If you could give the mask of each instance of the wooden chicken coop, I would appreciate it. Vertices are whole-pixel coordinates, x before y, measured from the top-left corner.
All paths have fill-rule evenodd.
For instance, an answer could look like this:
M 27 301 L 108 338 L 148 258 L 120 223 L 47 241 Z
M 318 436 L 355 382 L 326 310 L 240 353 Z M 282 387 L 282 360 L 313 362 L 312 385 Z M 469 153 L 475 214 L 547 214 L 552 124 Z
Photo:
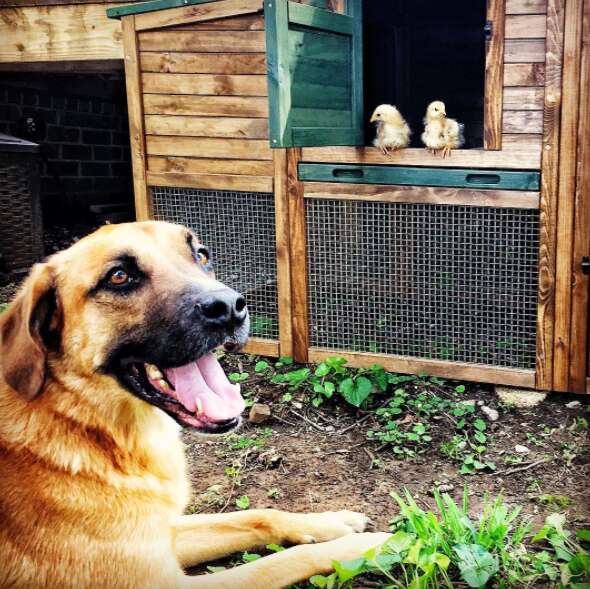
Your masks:
M 454 3 L 351 0 L 154 0 L 110 9 L 108 26 L 120 26 L 100 49 L 105 59 L 123 58 L 127 85 L 137 218 L 181 222 L 195 229 L 213 249 L 220 278 L 246 293 L 252 315 L 251 351 L 271 355 L 293 355 L 298 361 L 318 361 L 335 354 L 358 366 L 382 365 L 390 370 L 558 391 L 588 392 L 588 314 L 590 235 L 590 0 L 458 0 Z M 419 142 L 427 103 L 444 100 L 449 115 L 465 124 L 466 145 L 446 158 L 430 154 Z M 413 129 L 411 145 L 388 156 L 370 145 L 375 132 L 367 122 L 379 103 L 395 103 Z M 14 52 L 22 62 L 29 46 Z

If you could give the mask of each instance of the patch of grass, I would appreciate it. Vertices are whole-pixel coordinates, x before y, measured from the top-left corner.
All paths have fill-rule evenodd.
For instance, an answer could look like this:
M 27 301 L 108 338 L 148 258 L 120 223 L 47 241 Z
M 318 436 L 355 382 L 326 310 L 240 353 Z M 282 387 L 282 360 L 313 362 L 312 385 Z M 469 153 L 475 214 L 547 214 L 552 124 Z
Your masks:
M 407 490 L 403 498 L 391 492 L 400 509 L 400 515 L 393 520 L 391 526 L 394 535 L 380 548 L 371 550 L 362 557 L 348 562 L 335 563 L 335 572 L 328 576 L 317 575 L 310 580 L 310 586 L 319 588 L 340 589 L 354 587 L 357 580 L 370 579 L 371 586 L 378 586 L 384 589 L 427 589 L 494 586 L 499 588 L 530 586 L 538 582 L 546 582 L 557 588 L 587 589 L 590 581 L 590 555 L 587 548 L 590 542 L 590 531 L 582 530 L 575 536 L 565 528 L 565 515 L 554 514 L 548 517 L 543 528 L 533 536 L 529 520 L 523 517 L 519 507 L 509 508 L 501 497 L 486 501 L 483 512 L 476 521 L 468 515 L 468 495 L 465 489 L 462 502 L 459 506 L 449 495 L 435 493 L 436 512 L 421 509 Z
M 0 313 L 1 313 L 8 307 L 8 303 L 0 303 Z

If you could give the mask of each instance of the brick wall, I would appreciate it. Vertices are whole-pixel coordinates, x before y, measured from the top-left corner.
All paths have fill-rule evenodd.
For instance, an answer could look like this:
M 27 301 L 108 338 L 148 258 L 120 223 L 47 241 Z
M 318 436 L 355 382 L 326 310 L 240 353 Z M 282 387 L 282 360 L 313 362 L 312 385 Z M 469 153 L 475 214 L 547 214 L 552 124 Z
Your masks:
M 88 212 L 89 205 L 116 202 L 132 202 L 132 190 L 128 127 L 124 79 L 122 75 L 62 75 L 30 73 L 26 74 L 0 74 L 0 132 L 27 138 L 23 126 L 23 118 L 34 117 L 39 121 L 39 140 L 44 160 L 41 185 L 41 192 L 45 221 L 50 224 L 64 220 L 81 220 Z

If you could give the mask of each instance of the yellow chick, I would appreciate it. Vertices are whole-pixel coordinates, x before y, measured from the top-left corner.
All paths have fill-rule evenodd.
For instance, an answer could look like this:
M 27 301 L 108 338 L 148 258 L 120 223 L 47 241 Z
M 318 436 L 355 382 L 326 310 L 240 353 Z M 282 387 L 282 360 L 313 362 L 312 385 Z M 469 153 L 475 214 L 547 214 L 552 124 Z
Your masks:
M 397 150 L 408 146 L 410 141 L 411 130 L 401 114 L 395 106 L 387 104 L 382 104 L 376 108 L 371 117 L 370 122 L 375 123 L 377 128 L 376 135 L 373 145 L 381 149 L 384 154 L 388 155 L 390 150 Z
M 431 151 L 433 155 L 442 150 L 443 159 L 447 155 L 451 156 L 451 150 L 460 148 L 464 143 L 464 138 L 463 133 L 464 125 L 451 118 L 447 118 L 445 104 L 441 101 L 434 101 L 428 106 L 424 120 L 425 127 L 421 138 L 426 147 Z

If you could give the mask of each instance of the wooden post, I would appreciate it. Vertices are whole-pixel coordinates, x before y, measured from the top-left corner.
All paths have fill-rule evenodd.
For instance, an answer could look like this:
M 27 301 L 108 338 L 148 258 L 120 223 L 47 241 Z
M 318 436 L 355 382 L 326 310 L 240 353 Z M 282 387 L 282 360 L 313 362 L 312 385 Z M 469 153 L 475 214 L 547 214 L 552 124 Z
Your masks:
M 293 356 L 293 333 L 291 291 L 291 275 L 289 237 L 290 230 L 289 215 L 289 202 L 287 180 L 287 151 L 283 149 L 274 149 L 273 153 L 274 165 L 274 189 L 276 238 L 277 274 L 279 328 L 280 356 Z
M 574 236 L 572 264 L 572 273 L 573 277 L 571 311 L 571 334 L 569 356 L 569 389 L 574 392 L 587 392 L 586 387 L 589 366 L 588 349 L 588 330 L 590 306 L 590 276 L 582 272 L 581 261 L 584 256 L 590 256 L 590 143 L 588 139 L 590 135 L 590 0 L 585 0 L 584 5 L 580 86 L 581 90 L 578 135 L 578 168 L 574 207 Z
M 502 150 L 502 121 L 503 99 L 504 65 L 505 0 L 488 0 L 487 19 L 492 25 L 492 35 L 486 42 L 486 60 L 484 106 L 484 149 L 489 150 Z
M 539 289 L 537 325 L 536 388 L 544 390 L 551 390 L 553 382 L 553 354 L 556 236 L 559 148 L 561 100 L 561 80 L 563 49 L 564 11 L 564 0 L 548 0 L 547 11 L 547 28 L 545 74 L 544 122 L 542 150 L 540 215 Z
M 301 158 L 301 148 L 288 148 L 287 153 L 287 191 L 289 202 L 290 254 L 291 279 L 293 346 L 293 358 L 299 362 L 307 362 L 309 347 L 309 329 L 307 283 L 307 256 L 305 207 L 303 185 L 298 179 L 297 165 Z
M 563 70 L 563 83 L 559 167 L 556 264 L 555 281 L 555 311 L 554 344 L 553 390 L 568 391 L 569 385 L 572 305 L 572 268 L 574 213 L 574 197 L 576 189 L 578 122 L 580 87 L 580 76 L 583 0 L 567 0 L 565 11 Z
M 133 178 L 136 214 L 136 220 L 141 221 L 153 218 L 150 198 L 148 193 L 146 181 L 146 157 L 142 91 L 141 74 L 139 66 L 139 57 L 137 33 L 135 27 L 135 16 L 131 15 L 123 18 L 122 23 L 125 71 L 127 95 Z

